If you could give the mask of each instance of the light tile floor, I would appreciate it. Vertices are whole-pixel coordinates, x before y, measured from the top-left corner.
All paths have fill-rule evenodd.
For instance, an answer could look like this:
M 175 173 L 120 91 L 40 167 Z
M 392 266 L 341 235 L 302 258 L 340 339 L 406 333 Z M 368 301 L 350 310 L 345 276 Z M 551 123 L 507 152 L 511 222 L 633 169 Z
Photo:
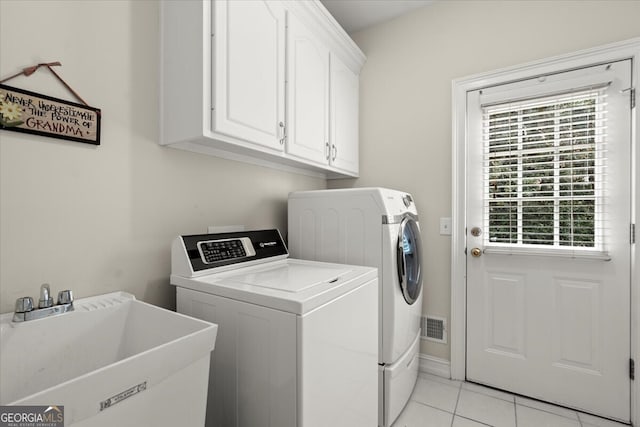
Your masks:
M 600 418 L 573 410 L 545 403 L 470 383 L 455 381 L 427 374 L 420 374 L 418 381 L 409 402 L 392 427 L 484 427 L 488 426 L 501 427 L 628 427 L 627 425 Z

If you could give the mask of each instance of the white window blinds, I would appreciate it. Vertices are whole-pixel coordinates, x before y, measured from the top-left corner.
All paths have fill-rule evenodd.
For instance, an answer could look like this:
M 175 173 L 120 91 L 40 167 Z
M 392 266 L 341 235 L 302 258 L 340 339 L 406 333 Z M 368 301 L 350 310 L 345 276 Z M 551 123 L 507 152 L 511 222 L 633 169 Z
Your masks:
M 483 197 L 485 240 L 486 250 L 532 249 L 537 252 L 545 250 L 553 254 L 573 256 L 578 253 L 607 258 L 605 212 L 606 206 L 607 134 L 606 84 L 597 88 L 583 89 L 556 95 L 483 106 L 483 160 L 484 192 Z

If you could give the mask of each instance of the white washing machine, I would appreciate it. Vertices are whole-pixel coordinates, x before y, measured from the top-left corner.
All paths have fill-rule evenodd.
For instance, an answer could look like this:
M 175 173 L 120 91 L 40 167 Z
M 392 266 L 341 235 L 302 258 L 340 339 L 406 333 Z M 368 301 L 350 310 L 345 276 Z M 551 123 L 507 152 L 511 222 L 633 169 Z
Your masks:
M 290 259 L 278 229 L 214 234 L 180 236 L 173 241 L 171 284 L 176 286 L 178 312 L 218 324 L 216 350 L 211 360 L 206 426 L 241 427 L 267 426 L 280 427 L 372 426 L 377 423 L 378 282 L 376 270 L 372 268 Z
M 381 188 L 359 188 L 352 189 L 308 191 L 290 193 L 288 204 L 288 243 L 292 256 L 302 259 L 370 266 L 379 268 L 380 289 L 379 390 L 379 416 L 378 425 L 386 427 L 391 425 L 407 403 L 417 380 L 419 360 L 420 319 L 422 310 L 422 292 L 421 241 L 416 207 L 410 194 Z

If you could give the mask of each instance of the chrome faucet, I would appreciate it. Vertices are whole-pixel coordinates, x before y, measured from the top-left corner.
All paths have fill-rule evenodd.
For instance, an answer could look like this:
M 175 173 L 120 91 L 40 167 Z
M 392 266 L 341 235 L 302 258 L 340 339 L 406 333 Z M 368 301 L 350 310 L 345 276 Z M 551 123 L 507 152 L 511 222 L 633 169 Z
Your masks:
M 43 284 L 40 289 L 40 296 L 37 310 L 34 307 L 34 300 L 30 297 L 23 297 L 16 300 L 13 322 L 20 322 L 43 318 L 67 312 L 74 310 L 73 301 L 73 295 L 71 290 L 63 290 L 58 293 L 58 300 L 55 306 L 51 296 L 49 284 Z
M 50 295 L 50 288 L 49 284 L 42 284 L 40 290 L 40 295 L 39 306 L 37 306 L 41 309 L 48 308 L 52 306 L 53 306 L 53 300 Z

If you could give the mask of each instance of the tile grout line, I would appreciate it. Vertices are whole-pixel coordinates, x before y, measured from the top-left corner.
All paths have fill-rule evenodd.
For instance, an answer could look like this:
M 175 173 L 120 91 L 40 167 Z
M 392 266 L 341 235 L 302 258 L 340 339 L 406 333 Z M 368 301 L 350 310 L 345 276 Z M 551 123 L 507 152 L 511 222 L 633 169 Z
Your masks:
M 515 397 L 514 395 L 510 395 L 511 400 L 508 400 L 502 397 L 497 397 L 496 395 L 488 394 L 478 390 L 465 389 L 465 391 L 467 391 L 471 393 L 477 394 L 488 397 L 493 399 L 498 400 L 505 402 L 510 402 L 514 404 L 515 406 Z M 534 409 L 536 408 L 531 408 Z
M 458 387 L 458 392 L 456 400 L 456 404 L 455 404 L 452 418 L 451 423 L 451 427 L 453 427 L 453 424 L 455 420 L 457 409 L 461 393 L 462 387 L 462 383 L 461 381 Z
M 438 411 L 453 415 L 455 416 L 454 413 L 453 413 L 448 410 L 444 409 L 422 402 L 421 401 L 410 398 L 410 400 L 409 401 L 419 405 L 433 409 L 437 410 Z
M 487 424 L 487 423 L 470 418 L 465 416 L 457 415 L 460 418 L 465 419 L 484 426 L 493 427 L 495 427 L 490 424 Z
M 431 408 L 441 412 L 444 412 L 450 414 L 454 414 L 448 410 L 440 408 L 441 407 L 434 406 L 431 404 L 425 403 L 421 401 L 413 399 L 410 399 L 409 401 L 417 404 L 423 406 Z
M 519 426 L 518 425 L 517 405 L 522 406 L 532 410 L 541 412 L 569 420 L 578 422 L 578 427 L 596 427 L 589 424 L 585 424 L 580 416 L 580 412 L 569 408 L 567 408 L 542 401 L 539 401 L 547 405 L 570 410 L 575 413 L 576 418 L 571 417 L 527 404 L 526 402 L 522 403 L 517 402 L 517 395 L 504 392 L 510 395 L 510 400 L 505 399 L 494 395 L 485 393 L 480 390 L 476 390 L 468 389 L 463 387 L 466 382 L 462 381 L 457 384 L 458 391 L 450 427 L 453 427 L 456 416 L 478 423 L 489 426 L 488 424 L 466 416 L 458 415 L 457 411 L 460 401 L 462 391 L 465 390 L 475 394 L 479 394 L 488 397 L 506 402 L 510 401 L 514 406 L 515 427 Z M 417 400 L 411 399 L 416 403 L 444 412 L 449 413 L 449 411 L 427 404 Z M 439 381 L 428 378 L 422 378 L 428 381 L 434 381 L 446 386 L 453 386 L 445 381 Z M 630 427 L 632 426 L 620 423 L 620 427 Z M 537 400 L 525 397 L 526 399 Z
M 508 402 L 510 400 L 503 398 L 505 397 L 500 397 L 496 394 L 487 393 L 477 388 L 474 390 L 475 389 L 465 388 L 463 387 L 466 391 L 477 394 L 479 394 L 496 399 Z M 511 400 L 515 403 L 515 395 L 509 392 L 497 390 L 494 391 L 498 391 L 502 394 L 504 394 L 508 395 Z M 483 386 L 478 386 L 481 388 L 488 390 L 492 390 L 491 388 L 487 388 Z M 464 385 L 465 383 L 461 384 Z
M 570 410 L 574 412 L 577 418 L 574 418 L 554 412 L 550 410 L 544 409 L 539 408 L 529 404 L 523 403 L 519 403 L 518 404 L 516 400 L 516 405 L 524 406 L 530 409 L 541 411 L 549 414 L 554 415 L 570 420 L 574 421 L 577 419 L 581 424 L 581 420 L 579 418 L 578 412 L 572 409 L 549 403 L 542 401 L 539 402 L 562 409 Z
M 564 415 L 559 414 L 546 409 L 542 409 L 538 407 L 524 403 L 517 403 L 517 395 L 511 394 L 511 399 L 513 399 L 514 406 L 517 407 L 518 405 L 534 410 L 539 411 L 573 421 L 578 421 L 579 427 L 592 427 L 588 424 L 584 424 L 580 416 L 580 412 L 572 409 L 563 407 L 559 405 L 556 405 L 542 401 L 540 402 L 548 405 L 573 411 L 577 417 L 574 418 Z M 472 393 L 480 394 L 489 397 L 507 402 L 508 400 L 491 394 L 485 393 L 480 390 L 464 389 Z M 515 419 L 516 417 L 516 427 L 517 427 L 517 411 L 515 408 L 516 412 Z M 524 397 L 534 401 L 538 401 L 537 399 Z M 622 424 L 621 427 L 633 427 L 629 425 L 629 426 Z M 464 385 L 464 381 L 460 386 Z M 472 420 L 477 422 L 477 420 Z M 457 410 L 457 404 L 456 407 Z

